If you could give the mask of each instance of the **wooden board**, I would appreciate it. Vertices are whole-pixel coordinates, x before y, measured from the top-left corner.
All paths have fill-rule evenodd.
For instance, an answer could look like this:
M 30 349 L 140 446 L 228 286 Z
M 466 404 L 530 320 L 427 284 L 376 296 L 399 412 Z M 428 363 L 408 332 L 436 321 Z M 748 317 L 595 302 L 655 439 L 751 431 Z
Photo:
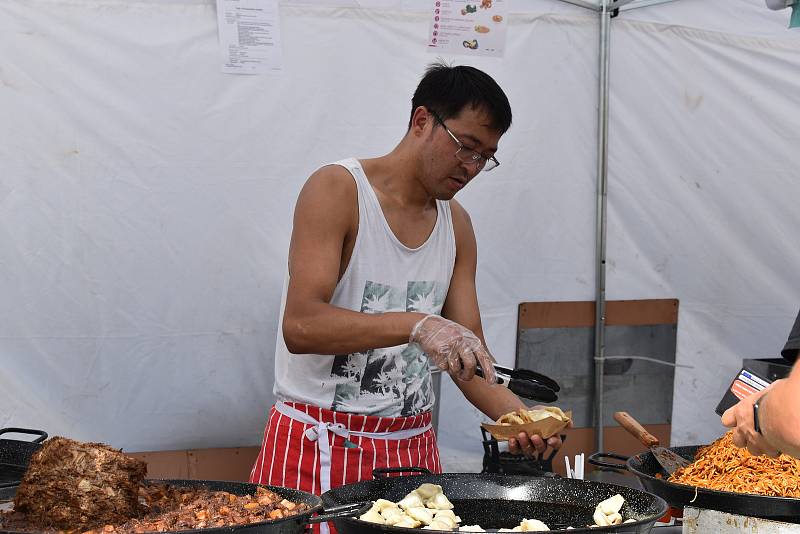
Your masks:
M 130 456 L 140 459 L 146 462 L 148 466 L 147 478 L 169 478 L 199 480 L 207 480 L 248 481 L 251 469 L 259 451 L 259 447 L 239 447 L 232 448 L 198 449 L 175 451 L 157 451 L 133 453 L 129 453 Z
M 671 423 L 674 377 L 675 354 L 679 303 L 677 299 L 610 300 L 606 304 L 606 347 L 605 384 L 603 425 L 615 426 L 611 413 L 618 410 L 631 411 L 643 423 L 662 425 Z M 594 330 L 596 305 L 594 301 L 571 301 L 567 302 L 522 302 L 519 307 L 515 365 L 539 371 L 556 379 L 562 385 L 558 407 L 573 410 L 575 424 L 579 427 L 591 427 L 594 419 L 594 400 L 592 396 L 594 381 Z
M 518 330 L 534 328 L 582 327 L 595 326 L 595 301 L 571 301 L 569 302 L 524 302 L 519 305 L 518 322 Z M 629 300 L 606 301 L 606 324 L 610 326 L 619 325 L 678 324 L 678 299 L 673 299 Z

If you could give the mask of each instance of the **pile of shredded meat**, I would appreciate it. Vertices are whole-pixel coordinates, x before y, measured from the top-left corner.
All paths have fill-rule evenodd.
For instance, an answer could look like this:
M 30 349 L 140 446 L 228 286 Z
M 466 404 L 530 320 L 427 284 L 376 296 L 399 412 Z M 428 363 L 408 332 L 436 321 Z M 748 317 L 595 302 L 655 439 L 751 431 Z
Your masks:
M 14 499 L 13 510 L 0 512 L 0 531 L 11 531 L 79 534 L 160 532 L 237 526 L 280 519 L 310 510 L 307 504 L 292 502 L 265 488 L 258 487 L 255 495 L 238 495 L 206 488 L 200 483 L 191 488 L 144 482 L 146 464 L 104 444 L 81 442 L 55 436 L 47 441 L 33 457 Z
M 176 531 L 207 528 L 230 527 L 279 519 L 307 511 L 308 505 L 289 501 L 267 489 L 259 487 L 255 495 L 236 495 L 221 491 L 213 491 L 202 488 L 186 488 L 157 484 L 141 485 L 139 492 L 140 516 L 120 524 L 108 524 L 96 527 L 92 530 L 74 529 L 41 528 L 30 524 L 23 513 L 13 511 L 0 514 L 0 530 L 72 534 L 99 534 L 103 533 L 126 534 L 163 531 Z

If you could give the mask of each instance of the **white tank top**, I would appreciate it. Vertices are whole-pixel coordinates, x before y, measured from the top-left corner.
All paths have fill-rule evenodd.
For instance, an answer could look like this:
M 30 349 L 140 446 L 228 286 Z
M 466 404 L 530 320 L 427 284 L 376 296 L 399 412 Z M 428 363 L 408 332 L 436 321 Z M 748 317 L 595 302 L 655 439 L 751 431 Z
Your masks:
M 355 243 L 349 263 L 333 294 L 330 305 L 366 313 L 400 312 L 404 311 L 440 314 L 448 291 L 456 255 L 455 239 L 449 202 L 437 200 L 437 219 L 431 235 L 420 247 L 412 249 L 402 244 L 393 233 L 384 215 L 377 197 L 358 160 L 351 158 L 334 163 L 347 169 L 355 180 L 358 191 L 359 222 Z M 281 332 L 288 282 L 288 272 L 282 298 L 276 347 L 274 393 L 279 400 L 306 403 L 337 411 L 391 417 L 415 415 L 431 409 L 435 401 L 427 356 L 415 344 L 373 349 L 363 352 L 339 355 L 291 354 L 287 349 Z

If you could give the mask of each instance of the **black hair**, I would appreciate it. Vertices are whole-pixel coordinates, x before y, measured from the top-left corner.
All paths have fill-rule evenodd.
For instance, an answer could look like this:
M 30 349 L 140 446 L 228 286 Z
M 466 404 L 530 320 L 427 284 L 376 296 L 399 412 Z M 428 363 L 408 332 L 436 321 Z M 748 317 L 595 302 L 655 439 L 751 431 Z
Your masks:
M 414 111 L 421 105 L 433 111 L 443 120 L 456 116 L 468 106 L 474 109 L 481 109 L 488 113 L 492 121 L 491 126 L 501 133 L 505 133 L 511 125 L 512 117 L 510 105 L 506 95 L 494 79 L 483 71 L 469 66 L 449 66 L 442 62 L 429 65 L 412 98 L 411 118 L 408 123 L 410 129 Z

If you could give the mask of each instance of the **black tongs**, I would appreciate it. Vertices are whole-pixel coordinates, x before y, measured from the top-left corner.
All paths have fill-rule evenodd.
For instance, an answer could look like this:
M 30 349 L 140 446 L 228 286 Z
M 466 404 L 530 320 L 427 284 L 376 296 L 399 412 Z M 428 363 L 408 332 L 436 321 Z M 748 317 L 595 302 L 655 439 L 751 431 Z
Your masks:
M 510 369 L 493 363 L 497 379 L 497 384 L 501 385 L 507 388 L 518 396 L 528 399 L 541 402 L 550 403 L 554 402 L 558 399 L 557 392 L 560 391 L 560 386 L 556 381 L 544 375 L 527 369 Z M 475 374 L 480 377 L 484 377 L 483 371 L 479 363 Z

